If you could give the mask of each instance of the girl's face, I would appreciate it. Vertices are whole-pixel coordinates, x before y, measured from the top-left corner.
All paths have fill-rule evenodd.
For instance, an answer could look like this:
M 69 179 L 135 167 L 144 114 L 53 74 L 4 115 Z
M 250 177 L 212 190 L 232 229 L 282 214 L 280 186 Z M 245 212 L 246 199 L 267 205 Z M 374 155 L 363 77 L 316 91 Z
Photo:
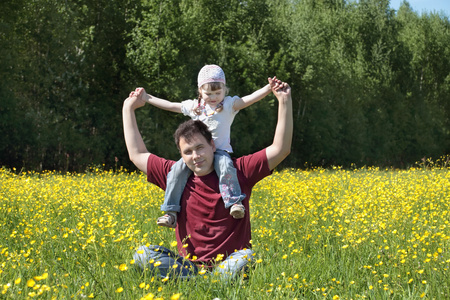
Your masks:
M 205 104 L 207 104 L 213 109 L 221 102 L 222 102 L 225 96 L 225 88 L 221 83 L 221 87 L 213 90 L 211 87 L 211 84 L 205 84 L 199 88 L 199 92 L 201 96 L 201 97 L 205 102 Z

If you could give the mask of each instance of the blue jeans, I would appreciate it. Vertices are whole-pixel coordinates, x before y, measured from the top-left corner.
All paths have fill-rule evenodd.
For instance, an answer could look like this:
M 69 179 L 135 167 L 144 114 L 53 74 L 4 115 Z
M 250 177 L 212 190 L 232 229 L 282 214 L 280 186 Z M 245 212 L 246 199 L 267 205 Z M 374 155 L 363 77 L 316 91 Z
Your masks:
M 164 247 L 152 245 L 148 247 L 144 246 L 140 246 L 133 256 L 136 265 L 143 271 L 147 268 L 151 271 L 158 271 L 158 276 L 162 278 L 188 279 L 197 275 L 198 273 L 198 267 L 192 262 Z M 222 262 L 214 268 L 212 274 L 220 276 L 223 279 L 232 279 L 248 264 L 254 260 L 254 252 L 250 249 L 236 251 L 229 256 Z
M 247 195 L 242 194 L 233 162 L 229 154 L 223 150 L 217 149 L 214 155 L 214 168 L 219 178 L 219 189 L 226 208 L 228 209 L 232 205 L 242 201 Z M 165 192 L 165 196 L 163 205 L 161 205 L 161 211 L 169 211 L 180 212 L 181 208 L 180 203 L 181 197 L 188 179 L 192 172 L 186 165 L 182 158 L 172 166 L 172 167 L 167 176 L 167 186 Z

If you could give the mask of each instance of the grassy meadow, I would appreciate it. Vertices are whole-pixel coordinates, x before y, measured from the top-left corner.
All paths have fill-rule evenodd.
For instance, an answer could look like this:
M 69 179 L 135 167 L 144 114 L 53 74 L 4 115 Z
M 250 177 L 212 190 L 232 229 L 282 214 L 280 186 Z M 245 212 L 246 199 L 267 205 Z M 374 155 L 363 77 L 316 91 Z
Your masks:
M 156 219 L 160 214 L 159 207 L 163 200 L 163 192 L 146 182 L 145 175 L 138 173 L 104 171 L 95 168 L 84 174 L 66 174 L 54 172 L 28 173 L 0 169 L 0 299 L 215 299 L 450 299 L 450 168 L 435 164 L 404 170 L 365 168 L 350 170 L 336 169 L 288 170 L 277 172 L 260 182 L 254 189 L 251 200 L 252 236 L 253 247 L 256 252 L 254 265 L 232 283 L 222 282 L 212 274 L 202 274 L 189 281 L 163 280 L 148 272 L 141 273 L 136 270 L 132 256 L 138 245 L 157 244 L 176 250 L 175 230 L 156 226 Z

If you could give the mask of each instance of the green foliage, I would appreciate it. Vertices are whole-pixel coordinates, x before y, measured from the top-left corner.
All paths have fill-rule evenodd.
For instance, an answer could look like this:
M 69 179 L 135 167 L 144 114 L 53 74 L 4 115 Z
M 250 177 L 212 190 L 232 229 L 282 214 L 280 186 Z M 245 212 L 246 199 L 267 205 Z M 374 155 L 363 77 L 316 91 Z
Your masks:
M 389 0 L 319 0 L 240 1 L 236 0 L 151 0 L 73 1 L 36 0 L 32 1 L 7 1 L 3 3 L 0 18 L 0 74 L 2 78 L 0 85 L 0 165 L 30 169 L 84 170 L 92 164 L 116 165 L 116 156 L 122 165 L 130 166 L 123 139 L 121 116 L 122 101 L 134 87 L 141 86 L 154 95 L 173 101 L 197 98 L 196 81 L 198 71 L 204 64 L 215 63 L 221 65 L 225 71 L 231 95 L 245 96 L 266 84 L 267 77 L 275 75 L 290 84 L 293 89 L 295 131 L 292 153 L 282 166 L 324 165 L 384 165 L 407 166 L 422 157 L 437 156 L 450 152 L 450 25 L 448 16 L 436 13 L 416 14 L 405 1 L 397 12 L 389 8 Z M 232 143 L 236 156 L 259 150 L 271 143 L 276 119 L 276 98 L 270 97 L 241 111 L 237 116 L 232 129 Z M 150 107 L 138 112 L 138 121 L 149 151 L 175 159 L 179 157 L 171 137 L 176 127 L 185 117 Z

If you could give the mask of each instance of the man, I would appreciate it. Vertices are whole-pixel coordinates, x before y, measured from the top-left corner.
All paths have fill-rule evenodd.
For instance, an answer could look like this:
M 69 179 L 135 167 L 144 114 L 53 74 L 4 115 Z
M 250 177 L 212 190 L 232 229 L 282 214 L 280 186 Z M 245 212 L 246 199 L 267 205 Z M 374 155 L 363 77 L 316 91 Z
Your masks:
M 161 277 L 172 276 L 186 278 L 198 274 L 197 264 L 212 266 L 215 261 L 225 258 L 215 270 L 226 278 L 232 277 L 254 258 L 250 242 L 251 236 L 249 200 L 253 186 L 260 180 L 271 174 L 272 170 L 290 153 L 293 129 L 291 89 L 288 84 L 276 80 L 272 90 L 279 102 L 278 119 L 272 145 L 253 154 L 234 159 L 234 161 L 242 191 L 247 196 L 242 202 L 247 212 L 243 219 L 233 219 L 224 207 L 218 184 L 218 178 L 214 170 L 214 157 L 215 145 L 210 133 L 202 122 L 190 120 L 180 125 L 175 134 L 176 143 L 184 162 L 193 172 L 186 185 L 181 200 L 181 211 L 178 215 L 176 233 L 179 255 L 161 246 L 140 247 L 134 256 L 137 265 L 141 267 L 158 268 Z M 134 110 L 146 104 L 132 93 L 125 101 L 123 107 L 123 117 L 125 140 L 130 158 L 136 166 L 146 174 L 149 181 L 165 190 L 167 175 L 175 161 L 170 161 L 148 152 L 138 129 Z M 158 264 L 149 264 L 150 259 Z M 188 259 L 195 259 L 195 263 Z

